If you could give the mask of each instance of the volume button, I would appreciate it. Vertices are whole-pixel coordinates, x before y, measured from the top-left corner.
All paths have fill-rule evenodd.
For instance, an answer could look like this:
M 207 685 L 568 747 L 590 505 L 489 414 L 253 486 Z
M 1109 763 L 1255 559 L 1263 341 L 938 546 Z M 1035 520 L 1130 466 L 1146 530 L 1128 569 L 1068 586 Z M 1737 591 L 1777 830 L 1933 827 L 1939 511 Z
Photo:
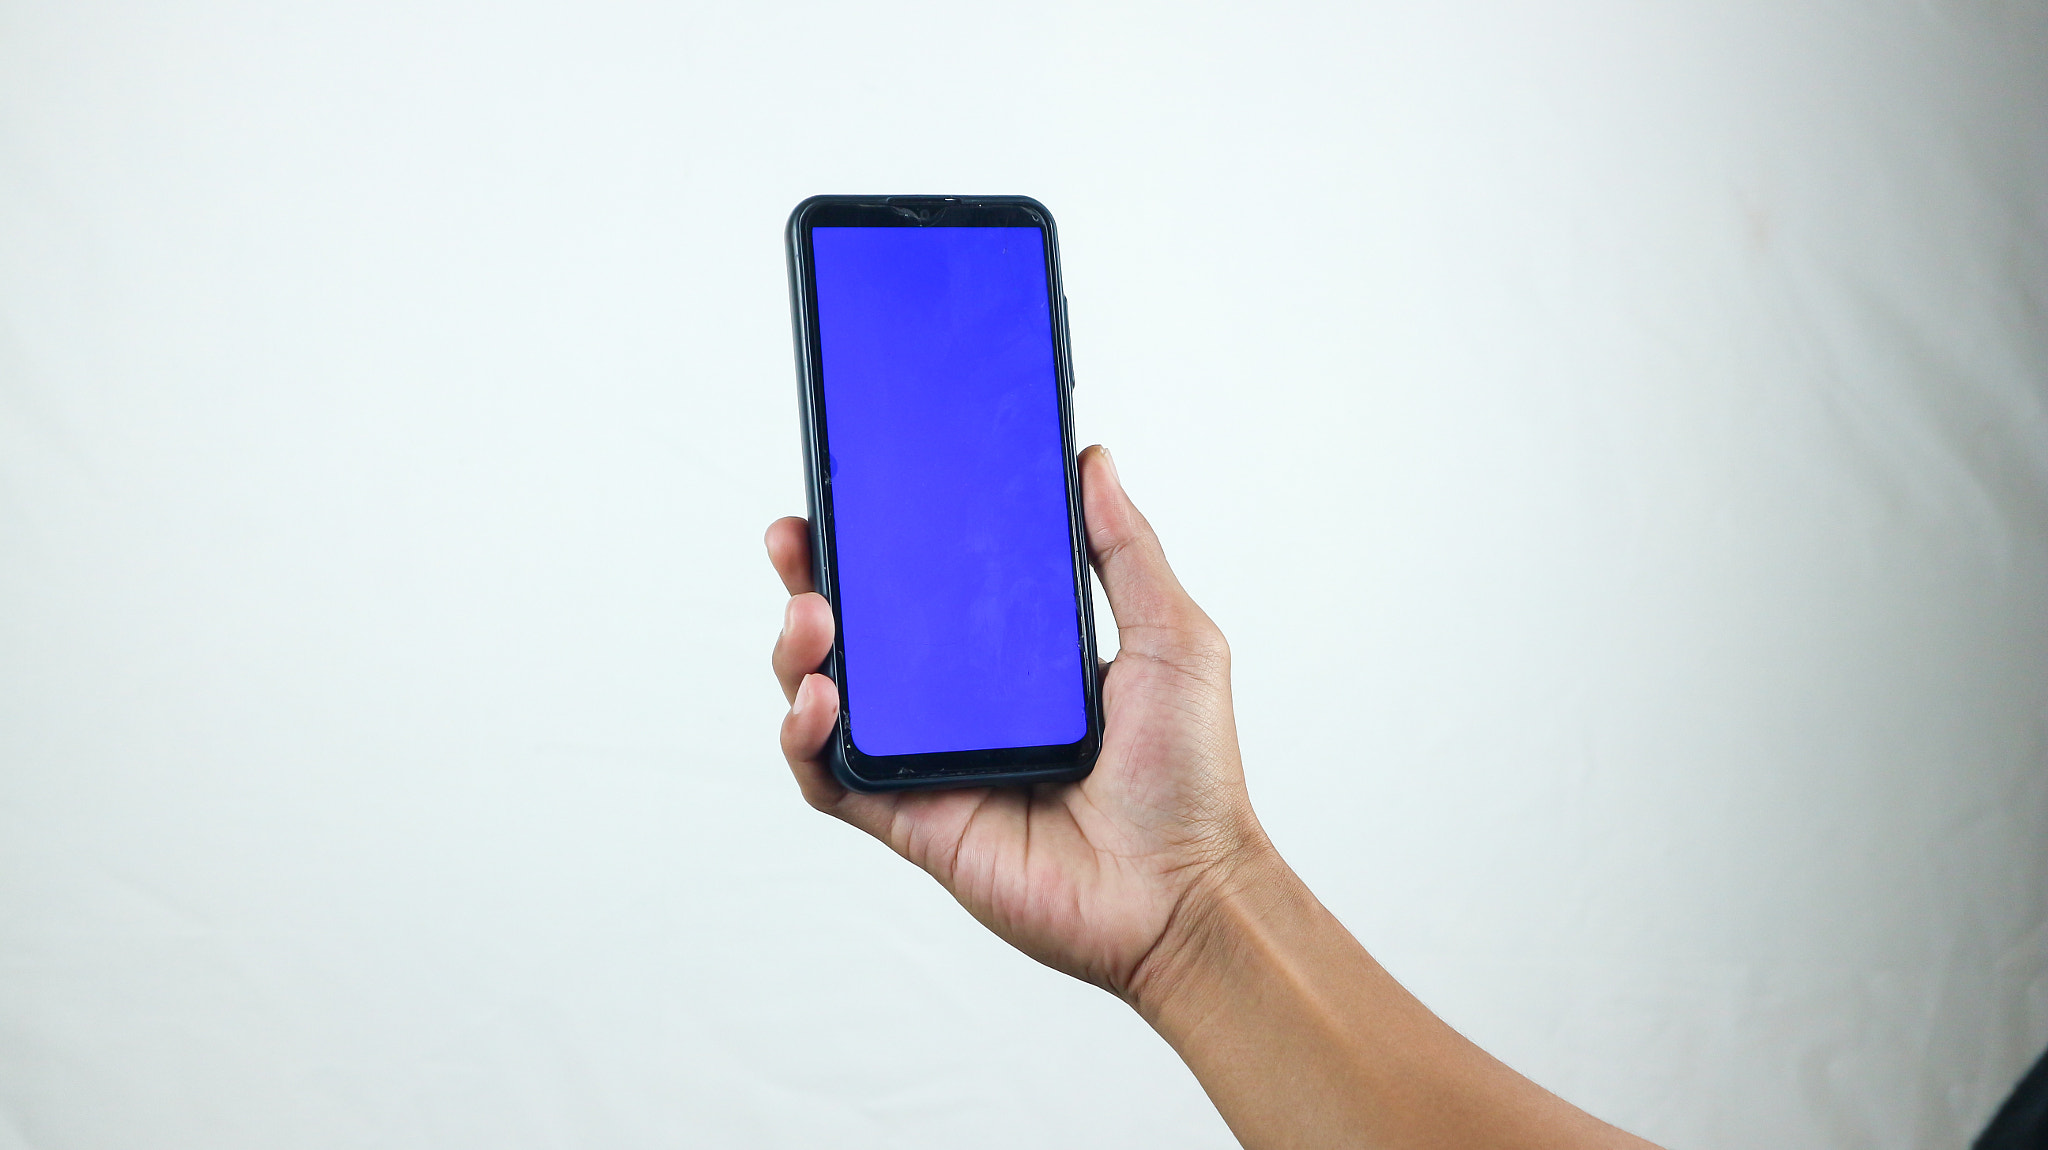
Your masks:
M 1063 341 L 1066 347 L 1069 370 L 1069 385 L 1070 391 L 1075 385 L 1072 363 L 1071 333 L 1067 298 L 1062 291 L 1059 302 L 1060 314 L 1060 323 Z

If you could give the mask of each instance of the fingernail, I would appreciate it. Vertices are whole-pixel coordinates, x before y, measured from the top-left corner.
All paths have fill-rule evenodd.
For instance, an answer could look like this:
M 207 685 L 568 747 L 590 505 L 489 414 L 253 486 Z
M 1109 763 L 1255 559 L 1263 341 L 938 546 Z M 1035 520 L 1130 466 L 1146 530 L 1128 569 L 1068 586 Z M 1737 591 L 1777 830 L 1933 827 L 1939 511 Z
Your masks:
M 809 685 L 813 677 L 807 674 L 800 682 L 799 688 L 792 703 L 791 711 L 792 715 L 801 716 L 807 708 L 810 694 L 810 689 Z
M 781 633 L 781 637 L 787 637 L 793 623 L 794 597 L 791 597 L 786 604 Z
M 1120 479 L 1113 456 L 1107 446 L 1100 446 L 1102 456 L 1110 471 L 1112 479 L 1120 486 Z

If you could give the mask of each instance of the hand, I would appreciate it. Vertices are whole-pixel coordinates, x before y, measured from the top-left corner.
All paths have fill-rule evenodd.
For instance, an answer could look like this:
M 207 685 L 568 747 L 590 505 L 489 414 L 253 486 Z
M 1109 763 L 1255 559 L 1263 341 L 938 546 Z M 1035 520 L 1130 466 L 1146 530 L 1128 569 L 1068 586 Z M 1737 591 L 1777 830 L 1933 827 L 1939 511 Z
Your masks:
M 1272 851 L 1245 794 L 1232 709 L 1227 645 L 1217 627 L 1188 596 L 1169 567 L 1157 537 L 1123 490 L 1107 450 L 1094 446 L 1080 456 L 1088 549 L 1118 626 L 1120 653 L 1104 674 L 1104 744 L 1094 771 L 1080 782 L 871 795 L 852 792 L 837 783 L 819 756 L 838 716 L 837 687 L 815 671 L 832 647 L 834 622 L 830 606 L 812 587 L 806 523 L 795 516 L 774 522 L 765 537 L 770 558 L 792 596 L 771 661 L 792 707 L 781 727 L 781 746 L 807 802 L 866 831 L 935 877 L 971 914 L 1001 937 L 1043 963 L 1137 1001 L 1153 956 L 1170 952 L 1209 893 L 1229 881 L 1240 865 Z
M 1247 1150 L 1357 1147 L 1649 1146 L 1552 1096 L 1465 1040 L 1402 989 L 1280 860 L 1256 821 L 1243 787 L 1222 635 L 1177 582 L 1149 525 L 1128 500 L 1106 451 L 1091 447 L 1080 459 L 1089 552 L 1119 626 L 1120 656 L 1105 670 L 1105 742 L 1093 774 L 1078 783 L 864 796 L 841 788 L 818 758 L 839 712 L 835 685 L 815 672 L 833 642 L 831 609 L 810 585 L 806 524 L 788 517 L 769 527 L 767 549 L 791 596 L 772 663 L 793 706 L 782 727 L 782 747 L 808 802 L 874 835 L 936 878 L 980 921 L 1033 958 L 1122 995 L 1180 1053 Z

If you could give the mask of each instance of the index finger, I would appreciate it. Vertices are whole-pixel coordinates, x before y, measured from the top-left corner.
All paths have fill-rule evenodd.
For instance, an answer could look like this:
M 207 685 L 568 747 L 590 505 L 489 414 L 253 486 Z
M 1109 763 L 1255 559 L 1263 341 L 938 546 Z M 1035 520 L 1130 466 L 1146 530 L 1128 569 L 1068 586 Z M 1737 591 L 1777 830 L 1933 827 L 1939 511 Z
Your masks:
M 790 516 L 776 520 L 766 531 L 765 541 L 770 560 L 791 596 L 813 591 L 807 519 Z

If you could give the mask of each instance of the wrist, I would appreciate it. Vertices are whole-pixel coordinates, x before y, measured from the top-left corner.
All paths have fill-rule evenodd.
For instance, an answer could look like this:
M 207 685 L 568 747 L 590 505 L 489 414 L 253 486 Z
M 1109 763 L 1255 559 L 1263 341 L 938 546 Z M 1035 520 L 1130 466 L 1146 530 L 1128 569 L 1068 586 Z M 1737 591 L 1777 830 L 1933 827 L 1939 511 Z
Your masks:
M 1263 927 L 1284 912 L 1299 881 L 1263 833 L 1255 830 L 1242 845 L 1197 873 L 1184 891 L 1159 939 L 1134 969 L 1121 995 L 1150 1024 L 1164 1033 L 1205 1014 L 1223 986 L 1222 974 L 1235 966 L 1248 948 L 1255 947 Z

